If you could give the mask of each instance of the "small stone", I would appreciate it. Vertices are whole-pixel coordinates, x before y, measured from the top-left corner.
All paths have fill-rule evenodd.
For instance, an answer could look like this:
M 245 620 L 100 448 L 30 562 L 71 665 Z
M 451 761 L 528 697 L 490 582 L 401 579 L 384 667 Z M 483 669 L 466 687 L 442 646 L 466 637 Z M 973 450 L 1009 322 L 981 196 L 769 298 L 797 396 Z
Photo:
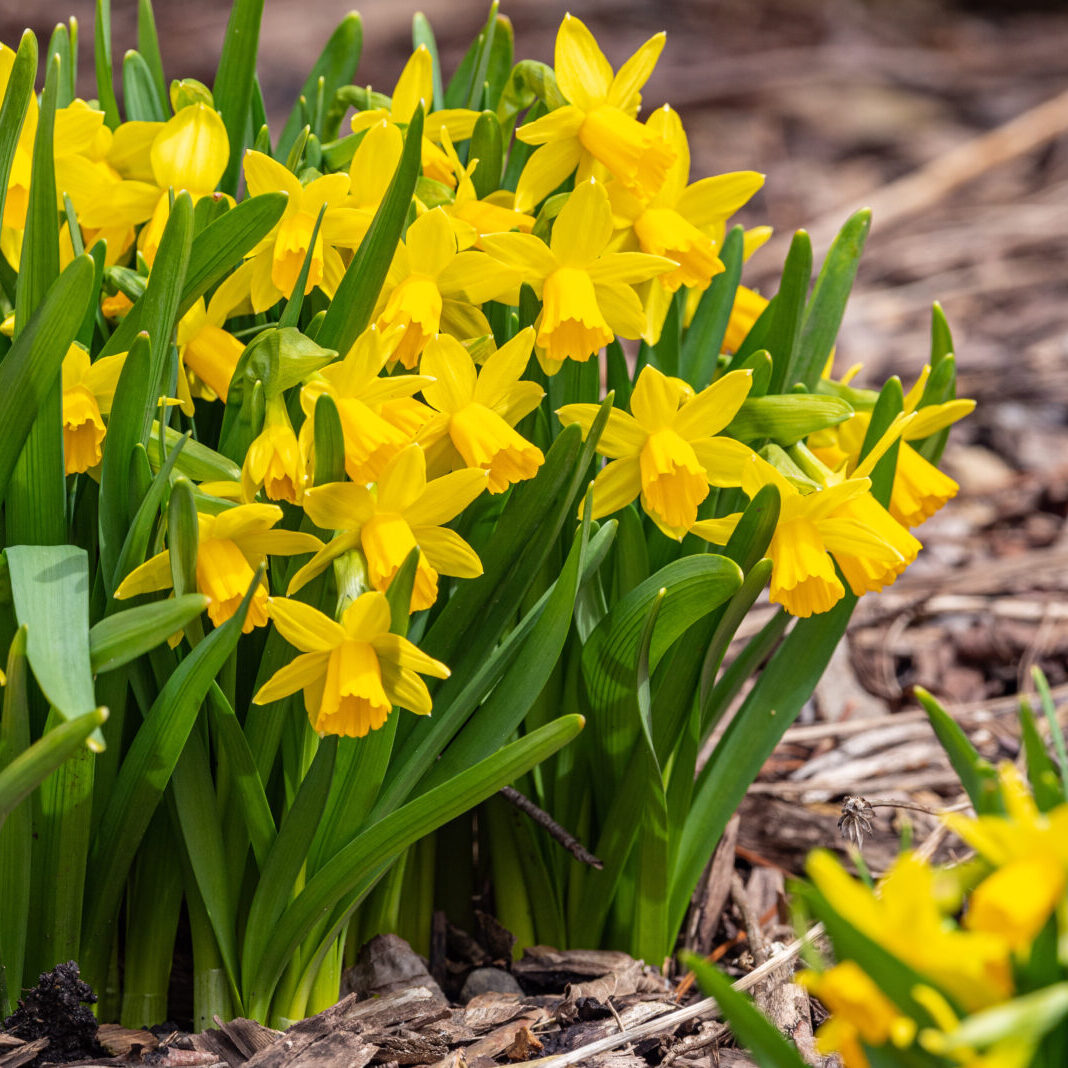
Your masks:
M 491 992 L 496 993 L 522 995 L 523 991 L 514 977 L 504 969 L 492 967 L 480 967 L 470 972 L 464 983 L 459 996 L 460 1002 L 465 1004 L 478 995 Z

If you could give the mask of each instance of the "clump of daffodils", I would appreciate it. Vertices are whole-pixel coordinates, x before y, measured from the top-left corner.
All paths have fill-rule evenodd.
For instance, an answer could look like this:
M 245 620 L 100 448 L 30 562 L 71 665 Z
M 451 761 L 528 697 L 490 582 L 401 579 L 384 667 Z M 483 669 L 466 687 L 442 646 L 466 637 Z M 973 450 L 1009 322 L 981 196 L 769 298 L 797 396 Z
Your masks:
M 807 419 L 804 393 L 788 401 L 785 422 L 746 423 L 747 411 L 767 399 L 767 375 L 740 352 L 768 301 L 741 286 L 715 352 L 700 354 L 702 376 L 687 375 L 661 357 L 665 329 L 684 332 L 723 269 L 728 220 L 762 187 L 755 170 L 694 179 L 683 122 L 666 103 L 642 118 L 642 92 L 665 43 L 658 33 L 615 71 L 582 20 L 568 14 L 558 30 L 554 63 L 531 90 L 516 66 L 513 85 L 482 109 L 435 106 L 435 58 L 424 44 L 416 49 L 389 97 L 367 92 L 329 145 L 305 134 L 277 156 L 262 136 L 251 149 L 232 144 L 210 90 L 192 81 L 173 83 L 162 117 L 117 123 L 81 99 L 57 108 L 54 139 L 57 192 L 70 215 L 61 243 L 62 260 L 99 242 L 103 278 L 98 345 L 74 344 L 63 366 L 64 463 L 68 476 L 97 475 L 107 446 L 108 414 L 127 354 L 105 343 L 151 278 L 175 196 L 185 193 L 206 219 L 236 203 L 217 188 L 238 154 L 246 200 L 281 193 L 286 203 L 273 226 L 226 275 L 182 311 L 158 415 L 177 434 L 189 428 L 212 462 L 182 471 L 196 489 L 198 531 L 180 555 L 215 627 L 237 611 L 258 567 L 263 568 L 242 626 L 246 633 L 273 623 L 300 655 L 257 688 L 255 701 L 272 701 L 299 688 L 315 730 L 360 736 L 382 724 L 393 705 L 429 712 L 431 698 L 412 671 L 442 674 L 445 666 L 382 639 L 384 603 L 363 598 L 387 593 L 409 554 L 416 556 L 408 611 L 433 611 L 443 594 L 441 579 L 472 580 L 483 571 L 477 552 L 455 528 L 481 495 L 497 496 L 538 475 L 555 426 L 577 424 L 586 436 L 597 421 L 599 400 L 571 398 L 550 383 L 565 370 L 574 373 L 620 341 L 643 346 L 628 400 L 618 395 L 598 439 L 592 515 L 596 521 L 636 505 L 658 535 L 679 542 L 691 533 L 718 547 L 730 540 L 748 502 L 769 485 L 779 493 L 779 519 L 769 544 L 771 599 L 799 617 L 827 611 L 846 595 L 880 590 L 902 573 L 921 547 L 910 529 L 952 496 L 956 486 L 916 449 L 971 408 L 929 395 L 926 369 L 896 418 L 870 441 L 872 395 L 832 381 L 816 387 L 840 400 L 832 417 Z M 383 209 L 412 124 L 423 114 L 416 188 L 362 330 L 342 352 L 315 345 L 316 329 Z M 0 244 L 11 267 L 19 267 L 27 222 L 28 172 L 37 120 L 35 101 L 14 154 Z M 153 552 L 121 576 L 111 594 L 120 599 L 176 587 L 173 532 L 161 526 Z M 890 498 L 881 503 L 873 491 L 872 471 L 891 447 L 899 454 Z M 326 465 L 319 454 L 339 428 L 340 463 Z M 766 226 L 741 236 L 746 257 L 768 237 Z M 506 168 L 499 150 L 514 132 Z
M 826 923 L 839 962 L 825 970 L 803 972 L 799 981 L 831 1011 L 816 1035 L 820 1052 L 840 1054 L 846 1068 L 863 1068 L 875 1064 L 1009 1068 L 1062 1063 L 1068 1020 L 1068 800 L 1040 810 L 1028 781 L 1008 762 L 998 770 L 992 810 L 979 815 L 947 814 L 943 821 L 975 854 L 953 866 L 934 866 L 914 852 L 904 852 L 874 888 L 849 875 L 830 853 L 815 853 L 807 864 L 812 884 L 801 897 Z

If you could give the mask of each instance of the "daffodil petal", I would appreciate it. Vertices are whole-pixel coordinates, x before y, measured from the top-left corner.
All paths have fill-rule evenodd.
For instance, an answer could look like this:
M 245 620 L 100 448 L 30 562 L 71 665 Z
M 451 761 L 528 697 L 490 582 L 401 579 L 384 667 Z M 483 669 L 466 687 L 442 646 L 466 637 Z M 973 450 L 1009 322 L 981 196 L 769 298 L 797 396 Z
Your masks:
M 614 408 L 610 411 L 606 425 L 597 444 L 597 451 L 603 456 L 614 459 L 626 456 L 636 456 L 645 442 L 648 433 L 631 414 Z M 563 425 L 578 423 L 585 437 L 600 409 L 598 404 L 571 404 L 560 407 L 556 414 Z
M 328 483 L 305 491 L 303 502 L 304 511 L 315 525 L 325 530 L 353 530 L 368 520 L 374 512 L 375 506 L 374 501 L 366 487 L 355 483 Z
M 288 597 L 292 597 L 297 592 L 313 578 L 322 573 L 332 561 L 347 552 L 360 547 L 360 529 L 338 535 L 320 549 L 315 556 L 299 569 L 291 578 L 286 591 Z
M 248 150 L 244 158 L 244 169 L 246 183 L 250 197 L 280 190 L 290 195 L 290 208 L 295 208 L 302 194 L 302 187 L 296 176 L 283 165 L 265 154 L 254 150 Z
M 626 338 L 639 338 L 645 329 L 645 314 L 641 302 L 633 289 L 624 285 L 609 285 L 595 284 L 594 288 L 598 305 L 608 325 L 618 336 Z
M 377 511 L 404 514 L 426 489 L 426 459 L 421 447 L 413 443 L 400 450 L 391 460 L 378 480 L 377 495 Z
M 665 257 L 638 252 L 606 253 L 586 268 L 595 284 L 612 285 L 620 284 L 627 285 L 639 283 L 666 273 L 679 266 L 672 260 Z
M 567 266 L 587 267 L 600 256 L 612 235 L 612 214 L 604 184 L 591 179 L 576 186 L 559 213 L 553 225 L 550 248 L 558 263 Z
M 534 342 L 535 332 L 532 327 L 526 327 L 502 346 L 485 361 L 479 374 L 474 390 L 473 399 L 489 407 L 494 407 L 496 402 L 504 398 L 510 389 L 518 384 L 528 365 Z
M 726 437 L 715 437 L 707 439 L 699 439 L 692 442 L 693 451 L 699 462 L 705 470 L 706 477 L 710 485 L 721 487 L 739 486 L 743 484 L 745 469 L 755 463 L 756 455 L 750 448 L 742 443 Z
M 544 145 L 536 149 L 525 165 L 517 184 L 515 200 L 515 210 L 521 212 L 532 212 L 537 205 L 575 171 L 582 157 L 583 150 L 578 138 L 574 137 Z M 483 238 L 482 244 L 485 249 L 487 239 Z
M 115 591 L 114 596 L 119 599 L 172 587 L 172 579 L 168 550 L 164 550 L 136 568 L 126 576 Z
M 363 594 L 345 610 L 341 624 L 348 638 L 373 644 L 386 634 L 391 623 L 391 614 L 388 602 L 384 594 L 376 591 Z
M 612 86 L 613 72 L 611 66 L 598 45 L 593 35 L 581 20 L 566 13 L 559 29 L 555 43 L 554 66 L 558 85 L 566 98 L 573 104 L 586 111 L 605 100 Z
M 487 488 L 488 471 L 478 468 L 465 468 L 439 477 L 428 482 L 417 500 L 406 509 L 404 515 L 410 526 L 415 527 L 437 526 L 450 521 Z
M 513 233 L 504 233 L 483 237 L 482 246 L 488 254 L 506 266 L 522 272 L 524 281 L 535 286 L 536 292 L 540 292 L 542 284 L 546 276 L 556 270 L 558 265 L 548 246 L 538 237 L 531 234 Z
M 675 380 L 666 376 L 649 364 L 640 373 L 631 397 L 631 412 L 639 424 L 649 433 L 668 426 L 674 426 L 676 415 L 681 399 L 680 387 Z
M 457 253 L 456 241 L 447 216 L 442 208 L 435 208 L 416 219 L 408 229 L 405 241 L 410 261 L 420 273 L 435 277 L 450 263 Z
M 711 225 L 732 215 L 743 206 L 764 185 L 764 175 L 754 171 L 738 171 L 704 178 L 686 187 L 676 202 L 675 209 L 688 221 L 700 229 Z
M 429 715 L 432 710 L 432 698 L 424 681 L 412 671 L 383 661 L 381 667 L 382 685 L 388 699 L 395 706 L 407 709 L 417 715 Z
M 308 686 L 324 675 L 329 657 L 329 652 L 306 652 L 298 655 L 293 661 L 276 671 L 258 691 L 252 701 L 256 704 L 266 704 L 280 699 Z
M 227 510 L 215 517 L 212 526 L 211 536 L 222 539 L 236 540 L 250 533 L 262 533 L 268 530 L 282 519 L 283 511 L 278 505 L 262 503 L 254 503 Z
M 432 567 L 441 574 L 461 578 L 476 578 L 484 572 L 478 555 L 457 532 L 441 526 L 412 528 L 417 542 Z
M 428 108 L 432 100 L 433 59 L 425 45 L 420 45 L 413 53 L 406 64 L 396 84 L 392 97 L 391 108 L 394 119 L 402 123 L 408 122 L 421 102 Z
M 709 386 L 684 405 L 674 418 L 673 427 L 679 434 L 689 440 L 717 434 L 730 423 L 747 397 L 752 386 L 752 372 L 747 369 L 728 373 Z
M 650 77 L 666 41 L 666 34 L 660 31 L 648 40 L 622 65 L 612 81 L 607 96 L 606 102 L 619 108 L 632 116 L 637 114 L 640 103 L 640 90 Z
M 310 605 L 292 599 L 272 597 L 268 599 L 268 612 L 279 632 L 289 643 L 306 652 L 318 652 L 329 651 L 346 639 L 346 633 L 341 625 Z
M 628 456 L 610 462 L 599 472 L 594 481 L 593 518 L 597 518 L 614 513 L 627 505 L 637 498 L 641 490 L 640 464 L 637 456 Z
M 480 304 L 495 299 L 506 291 L 516 287 L 524 280 L 520 271 L 505 266 L 484 252 L 470 250 L 456 254 L 438 277 L 439 288 L 444 295 L 461 298 L 469 303 Z
M 323 543 L 317 536 L 307 533 L 283 530 L 274 530 L 261 533 L 249 534 L 237 539 L 237 544 L 243 552 L 257 556 L 270 555 L 292 555 L 317 552 L 324 547 Z
M 426 654 L 410 641 L 399 635 L 383 632 L 370 641 L 382 660 L 400 667 L 438 678 L 448 678 L 450 673 L 447 666 Z
M 476 371 L 470 354 L 455 338 L 445 334 L 439 334 L 427 343 L 421 359 L 421 372 L 436 380 L 424 388 L 423 394 L 428 404 L 442 412 L 455 412 L 473 400 L 476 383 Z
M 715 545 L 726 545 L 741 518 L 743 513 L 738 512 L 724 517 L 706 520 L 699 520 L 690 528 L 690 532 Z

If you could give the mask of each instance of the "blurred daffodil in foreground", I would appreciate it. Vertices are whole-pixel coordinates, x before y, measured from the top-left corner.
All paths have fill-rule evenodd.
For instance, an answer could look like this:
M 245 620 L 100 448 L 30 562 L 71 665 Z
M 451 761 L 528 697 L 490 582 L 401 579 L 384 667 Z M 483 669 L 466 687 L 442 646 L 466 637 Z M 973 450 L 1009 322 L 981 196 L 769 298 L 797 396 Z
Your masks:
M 225 510 L 216 516 L 198 512 L 198 541 L 196 559 L 196 588 L 211 599 L 207 611 L 213 623 L 218 627 L 236 612 L 258 568 L 269 555 L 292 555 L 313 552 L 322 548 L 322 542 L 312 534 L 272 529 L 283 517 L 281 507 L 265 504 L 246 504 Z M 114 596 L 119 599 L 170 588 L 173 584 L 170 551 L 164 550 L 129 573 L 116 590 Z M 254 593 L 243 627 L 245 633 L 268 623 L 266 587 L 261 584 Z
M 269 614 L 283 637 L 302 652 L 289 664 L 277 671 L 259 690 L 253 700 L 259 704 L 271 702 L 303 689 L 305 709 L 316 732 L 360 738 L 383 725 L 395 705 L 423 716 L 431 712 L 431 697 L 418 673 L 447 679 L 449 668 L 423 653 L 407 639 L 389 632 L 391 618 L 388 602 L 381 592 L 367 592 L 347 607 L 339 623 L 303 602 L 282 598 L 270 598 Z
M 745 444 L 717 434 L 729 424 L 746 398 L 753 382 L 750 370 L 731 372 L 689 400 L 686 384 L 649 366 L 642 369 L 631 397 L 631 413 L 613 409 L 595 449 L 610 460 L 594 479 L 593 518 L 616 512 L 640 496 L 642 507 L 664 533 L 678 541 L 696 523 L 698 505 L 707 497 L 710 486 L 736 486 L 742 483 L 744 470 L 758 459 Z M 563 424 L 578 423 L 587 433 L 599 410 L 596 404 L 569 404 L 556 413 Z

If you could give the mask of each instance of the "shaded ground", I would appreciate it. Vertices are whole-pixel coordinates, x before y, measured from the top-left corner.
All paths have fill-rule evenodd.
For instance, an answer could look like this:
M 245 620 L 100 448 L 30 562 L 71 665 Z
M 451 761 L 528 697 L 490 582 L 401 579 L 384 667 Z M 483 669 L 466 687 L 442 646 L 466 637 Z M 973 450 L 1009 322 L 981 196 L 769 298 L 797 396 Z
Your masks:
M 748 167 L 767 172 L 767 185 L 746 212 L 746 223 L 773 223 L 779 235 L 749 266 L 749 284 L 771 286 L 793 227 L 811 227 L 819 257 L 850 210 L 871 202 L 876 209 L 874 226 L 839 344 L 839 369 L 861 360 L 871 384 L 896 371 L 910 384 L 927 357 L 930 302 L 940 300 L 954 329 L 962 394 L 980 401 L 978 412 L 955 432 L 944 462 L 962 486 L 960 497 L 918 532 L 928 550 L 890 592 L 865 598 L 819 692 L 760 777 L 709 875 L 687 942 L 745 970 L 747 943 L 783 939 L 782 880 L 814 845 L 841 846 L 835 824 L 845 795 L 938 808 L 957 799 L 955 782 L 908 690 L 920 683 L 945 701 L 991 759 L 1016 756 L 1015 702 L 1034 663 L 1044 668 L 1061 701 L 1068 695 L 1068 536 L 1068 300 L 1068 73 L 1063 66 L 1068 14 L 1050 10 L 946 8 L 943 4 L 702 0 L 658 4 L 595 0 L 575 5 L 616 65 L 652 32 L 668 29 L 667 49 L 645 95 L 648 108 L 667 100 L 681 111 L 690 137 L 695 176 Z M 261 74 L 272 115 L 283 116 L 309 62 L 343 8 L 272 2 L 265 13 Z M 210 80 L 225 21 L 225 5 L 190 0 L 156 5 L 168 69 Z M 407 54 L 411 5 L 374 0 L 364 6 L 366 46 L 359 79 L 389 90 Z M 907 817 L 929 849 L 941 848 L 934 817 L 921 811 L 877 807 L 866 859 L 877 871 L 893 856 L 900 819 Z M 521 54 L 548 60 L 563 4 L 507 3 Z M 435 23 L 448 69 L 483 17 L 483 6 L 432 0 L 422 6 Z M 92 6 L 40 0 L 33 15 L 44 27 L 74 9 L 89 40 Z M 132 43 L 132 3 L 115 1 L 116 55 Z M 25 4 L 4 0 L 0 20 L 24 22 Z M 634 1059 L 656 1064 L 675 1047 L 659 1046 Z M 18 34 L 3 26 L 0 37 L 12 43 Z

